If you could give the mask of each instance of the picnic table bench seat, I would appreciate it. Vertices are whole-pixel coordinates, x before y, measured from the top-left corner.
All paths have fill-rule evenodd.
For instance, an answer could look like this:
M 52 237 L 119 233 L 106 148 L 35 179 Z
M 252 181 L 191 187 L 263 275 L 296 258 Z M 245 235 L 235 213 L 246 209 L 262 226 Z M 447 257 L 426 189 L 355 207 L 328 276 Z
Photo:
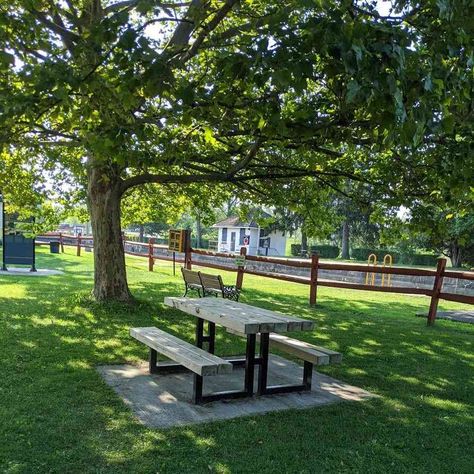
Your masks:
M 297 358 L 314 365 L 327 365 L 342 362 L 342 354 L 333 350 L 318 346 L 280 334 L 274 333 L 270 333 L 269 338 L 271 346 L 296 357 Z M 230 329 L 226 329 L 229 333 L 240 336 L 245 336 L 241 333 Z
M 189 290 L 196 290 L 201 298 L 201 291 L 203 297 L 212 295 L 215 296 L 221 296 L 226 299 L 238 301 L 240 292 L 234 285 L 224 285 L 221 275 L 215 275 L 204 273 L 199 271 L 197 272 L 190 270 L 188 270 L 182 267 L 181 269 L 185 285 L 185 292 L 183 296 L 186 296 Z
M 150 372 L 157 373 L 159 368 L 156 356 L 158 352 L 200 376 L 206 376 L 230 373 L 233 367 L 231 363 L 194 345 L 182 340 L 177 337 L 155 327 L 130 328 L 130 335 L 150 348 Z

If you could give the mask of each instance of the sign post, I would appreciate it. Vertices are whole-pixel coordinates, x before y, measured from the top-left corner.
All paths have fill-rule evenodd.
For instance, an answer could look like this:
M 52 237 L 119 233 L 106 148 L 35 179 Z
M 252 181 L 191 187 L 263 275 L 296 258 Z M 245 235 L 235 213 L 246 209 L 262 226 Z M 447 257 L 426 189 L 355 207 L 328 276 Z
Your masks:
M 240 255 L 239 255 L 234 258 L 235 264 L 236 264 L 238 268 L 237 272 L 236 289 L 241 290 L 242 289 L 244 273 L 245 271 L 245 263 L 246 259 L 247 249 L 246 247 L 241 247 L 240 250 Z
M 173 275 L 175 275 L 175 256 L 176 252 L 185 253 L 184 262 L 185 268 L 191 270 L 192 263 L 191 262 L 191 231 L 184 229 L 171 229 L 169 231 L 168 250 L 173 252 Z

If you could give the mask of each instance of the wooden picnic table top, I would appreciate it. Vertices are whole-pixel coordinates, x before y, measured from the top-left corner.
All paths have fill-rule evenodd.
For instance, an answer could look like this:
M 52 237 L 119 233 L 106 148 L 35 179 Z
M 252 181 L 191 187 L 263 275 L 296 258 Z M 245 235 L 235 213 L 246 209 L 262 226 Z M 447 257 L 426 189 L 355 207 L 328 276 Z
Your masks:
M 220 298 L 198 298 L 166 297 L 164 301 L 165 305 L 178 309 L 186 313 L 217 324 L 244 334 L 251 334 L 275 332 L 279 333 L 291 331 L 297 331 L 312 330 L 314 326 L 313 322 L 300 318 L 226 299 Z

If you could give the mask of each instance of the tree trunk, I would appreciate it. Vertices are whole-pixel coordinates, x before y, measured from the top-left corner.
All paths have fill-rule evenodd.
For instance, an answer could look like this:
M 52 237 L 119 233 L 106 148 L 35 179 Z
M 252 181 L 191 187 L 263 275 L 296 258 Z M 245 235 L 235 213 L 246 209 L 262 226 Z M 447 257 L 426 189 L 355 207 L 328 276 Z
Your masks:
M 199 212 L 196 216 L 196 248 L 202 248 L 202 225 L 201 220 Z
M 348 221 L 347 220 L 343 222 L 342 231 L 342 241 L 341 258 L 346 260 L 350 258 L 350 226 Z
M 451 260 L 451 263 L 453 267 L 457 268 L 461 267 L 462 263 L 462 254 L 460 246 L 456 243 L 451 243 L 450 245 L 449 252 L 449 256 Z
M 145 225 L 141 224 L 139 226 L 139 242 L 144 242 L 144 235 L 145 231 L 144 226 Z
M 301 232 L 301 253 L 303 254 L 307 254 L 308 248 L 308 240 L 306 232 L 303 229 Z
M 121 230 L 120 211 L 121 194 L 120 179 L 114 169 L 90 167 L 88 174 L 88 197 L 94 243 L 94 285 L 93 294 L 96 300 L 101 301 L 113 300 L 124 302 L 128 302 L 132 300 L 127 281 L 125 259 Z

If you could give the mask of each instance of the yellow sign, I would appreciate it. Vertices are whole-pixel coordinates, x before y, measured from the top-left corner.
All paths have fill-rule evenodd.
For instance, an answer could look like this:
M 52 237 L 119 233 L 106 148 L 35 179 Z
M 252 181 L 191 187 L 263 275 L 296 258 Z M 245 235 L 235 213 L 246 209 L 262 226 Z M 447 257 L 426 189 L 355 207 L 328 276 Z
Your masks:
M 176 230 L 169 230 L 169 236 L 168 249 L 171 251 L 181 252 L 185 252 L 186 240 L 186 230 L 182 229 Z

